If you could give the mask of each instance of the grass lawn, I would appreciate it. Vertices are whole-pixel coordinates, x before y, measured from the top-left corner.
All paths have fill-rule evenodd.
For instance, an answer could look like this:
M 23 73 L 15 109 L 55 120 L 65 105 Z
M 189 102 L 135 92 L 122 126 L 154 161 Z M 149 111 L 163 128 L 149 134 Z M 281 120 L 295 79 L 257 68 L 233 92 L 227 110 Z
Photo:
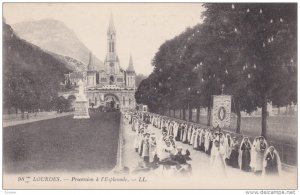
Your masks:
M 119 132 L 120 118 L 120 113 L 114 112 L 108 113 L 92 113 L 90 119 L 73 119 L 72 116 L 68 116 L 14 126 L 3 128 L 3 163 L 4 171 L 8 173 L 12 173 L 44 171 L 93 171 L 97 170 L 106 171 L 111 170 L 116 164 L 117 149 Z

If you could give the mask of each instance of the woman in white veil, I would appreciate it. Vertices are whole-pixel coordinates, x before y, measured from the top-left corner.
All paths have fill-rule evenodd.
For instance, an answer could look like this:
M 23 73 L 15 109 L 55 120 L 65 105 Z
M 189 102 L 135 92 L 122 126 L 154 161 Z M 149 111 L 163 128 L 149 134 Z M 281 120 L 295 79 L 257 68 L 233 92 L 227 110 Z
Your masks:
M 199 133 L 198 138 L 197 148 L 201 151 L 202 151 L 201 145 L 204 140 L 203 139 L 203 135 L 204 131 L 203 128 L 201 128 Z
M 268 147 L 268 145 L 266 140 L 262 135 L 261 137 L 260 135 L 259 140 L 257 144 L 255 150 L 256 148 L 256 157 L 255 161 L 256 161 L 254 165 L 255 165 L 254 168 L 254 172 L 257 173 L 261 174 L 263 169 L 263 167 L 264 155 Z
M 257 137 L 259 136 L 255 137 L 254 141 L 253 139 L 251 154 L 251 159 L 250 166 L 252 170 L 253 172 L 256 164 L 256 159 L 257 153 L 256 148 L 259 143 L 259 137 Z
M 189 145 L 191 141 L 192 131 L 192 126 L 194 126 L 190 124 L 188 128 L 187 135 L 187 142 Z
M 224 145 L 225 151 L 225 159 L 229 159 L 231 151 L 231 148 L 233 141 L 229 133 L 227 133 L 225 137 Z
M 193 125 L 192 130 L 191 136 L 190 145 L 192 145 L 193 146 L 195 138 L 196 132 L 196 127 L 194 126 Z
M 225 163 L 224 158 L 225 152 L 223 147 L 220 147 L 219 140 L 216 140 L 216 138 L 213 142 L 213 146 L 212 146 L 210 162 L 211 173 L 214 175 L 225 176 Z
M 193 149 L 197 149 L 198 145 L 198 137 L 200 132 L 200 128 L 198 128 L 200 127 L 196 128 L 195 133 L 193 145 Z
M 241 169 L 248 172 L 251 171 L 250 163 L 251 161 L 251 152 L 252 146 L 250 142 L 248 137 L 244 137 L 242 141 L 240 146 L 239 159 L 239 165 L 240 169 Z
M 263 167 L 262 175 L 265 176 L 280 176 L 282 171 L 282 166 L 281 162 L 280 157 L 277 151 L 274 147 L 275 146 L 270 146 L 266 151 L 264 156 Z
M 187 142 L 188 126 L 189 125 L 185 124 L 183 130 L 183 135 L 182 142 L 185 143 Z
M 209 149 L 209 140 L 210 142 L 209 138 L 210 140 L 209 136 L 210 132 L 209 129 L 207 129 L 205 135 L 205 140 L 204 144 L 205 152 L 207 153 Z

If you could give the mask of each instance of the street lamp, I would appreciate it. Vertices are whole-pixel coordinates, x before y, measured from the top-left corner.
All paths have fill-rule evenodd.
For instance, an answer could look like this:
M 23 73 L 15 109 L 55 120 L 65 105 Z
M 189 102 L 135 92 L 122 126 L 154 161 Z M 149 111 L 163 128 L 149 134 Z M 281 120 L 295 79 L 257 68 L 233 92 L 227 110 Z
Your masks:
M 188 121 L 191 121 L 189 120 L 190 118 L 190 107 L 189 103 L 190 95 L 190 87 L 187 88 L 188 92 L 188 103 L 187 101 L 188 105 L 188 110 L 189 116 Z

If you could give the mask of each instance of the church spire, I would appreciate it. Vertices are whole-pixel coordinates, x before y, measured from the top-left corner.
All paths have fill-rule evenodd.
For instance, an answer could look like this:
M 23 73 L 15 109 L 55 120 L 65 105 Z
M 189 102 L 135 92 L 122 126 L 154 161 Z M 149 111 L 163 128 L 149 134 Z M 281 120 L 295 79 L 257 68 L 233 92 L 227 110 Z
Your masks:
M 110 18 L 109 25 L 107 33 L 110 34 L 115 34 L 116 33 L 114 24 L 113 19 L 112 13 L 111 12 Z
M 125 71 L 130 72 L 135 72 L 133 64 L 132 55 L 130 54 L 129 64 L 127 70 Z
M 89 52 L 89 60 L 87 70 L 89 71 L 93 71 L 94 70 L 93 57 L 91 52 Z

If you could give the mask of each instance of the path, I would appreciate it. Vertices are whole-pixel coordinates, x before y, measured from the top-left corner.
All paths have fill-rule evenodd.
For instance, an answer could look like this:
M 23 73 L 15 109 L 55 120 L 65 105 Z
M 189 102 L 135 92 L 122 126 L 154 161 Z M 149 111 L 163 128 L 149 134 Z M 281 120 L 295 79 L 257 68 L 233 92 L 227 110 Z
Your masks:
M 23 119 L 21 119 L 21 114 L 20 114 L 16 117 L 12 117 L 8 115 L 4 115 L 3 118 L 3 127 L 7 127 L 17 125 L 29 123 L 36 122 L 38 121 L 50 119 L 60 117 L 71 115 L 74 113 L 72 112 L 63 113 L 51 112 L 40 112 L 42 113 L 38 113 L 37 116 L 34 116 L 34 114 L 30 114 L 31 116 L 27 119 L 25 113 L 25 118 Z M 15 114 L 12 115 L 16 116 Z

